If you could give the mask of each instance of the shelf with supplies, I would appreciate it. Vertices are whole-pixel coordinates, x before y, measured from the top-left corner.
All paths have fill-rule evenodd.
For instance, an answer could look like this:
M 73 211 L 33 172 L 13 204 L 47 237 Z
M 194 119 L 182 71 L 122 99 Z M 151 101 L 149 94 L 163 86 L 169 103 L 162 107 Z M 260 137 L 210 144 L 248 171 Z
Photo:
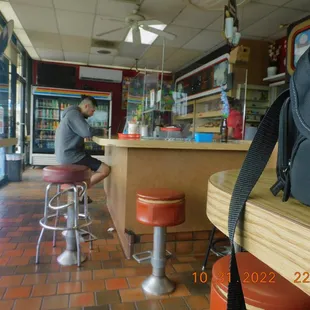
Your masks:
M 191 113 L 184 115 L 176 116 L 176 120 L 189 120 L 194 118 L 194 114 L 192 113 Z
M 257 126 L 260 122 L 265 113 L 269 107 L 270 98 L 270 89 L 268 86 L 260 85 L 247 85 L 239 84 L 237 88 L 237 99 L 238 99 L 244 102 L 245 100 L 245 108 L 246 114 L 245 119 L 246 125 L 247 123 L 251 126 Z
M 284 81 L 286 77 L 286 74 L 284 73 L 280 73 L 278 74 L 264 78 L 263 81 L 266 82 L 273 82 L 271 83 L 275 82 Z
M 222 94 L 218 93 L 191 100 L 187 102 L 183 100 L 176 103 L 174 109 L 174 119 L 175 123 L 186 124 L 190 124 L 190 130 L 193 134 L 194 132 L 201 133 L 220 133 L 220 127 L 222 116 L 222 106 L 221 95 Z
M 197 118 L 205 118 L 220 117 L 222 116 L 222 111 L 207 111 L 209 112 L 204 112 L 198 113 L 197 111 Z
M 204 133 L 220 133 L 220 127 L 207 127 L 199 126 L 201 127 L 196 127 L 195 132 Z M 193 130 L 193 127 L 191 127 L 191 130 Z

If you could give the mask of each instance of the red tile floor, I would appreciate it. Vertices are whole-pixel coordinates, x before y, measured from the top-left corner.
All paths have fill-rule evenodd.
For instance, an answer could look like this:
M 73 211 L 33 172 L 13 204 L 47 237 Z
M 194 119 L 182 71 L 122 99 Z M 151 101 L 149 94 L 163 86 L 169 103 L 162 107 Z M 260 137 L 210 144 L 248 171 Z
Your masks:
M 111 233 L 106 230 L 113 225 L 109 213 L 104 203 L 104 197 L 102 185 L 92 189 L 88 192 L 94 201 L 89 207 L 91 215 L 95 220 L 92 226 L 93 232 L 99 239 L 94 242 L 94 251 L 89 251 L 88 244 L 82 242 L 82 249 L 88 258 L 81 268 L 75 266 L 65 267 L 59 265 L 56 260 L 57 256 L 63 251 L 65 244 L 61 235 L 58 236 L 57 247 L 53 248 L 51 242 L 52 232 L 45 233 L 41 248 L 41 261 L 40 265 L 35 265 L 35 248 L 40 229 L 38 221 L 42 217 L 45 185 L 41 179 L 41 169 L 27 169 L 23 175 L 23 183 L 12 183 L 0 189 L 0 310 L 12 309 L 16 310 L 25 309 L 33 310 L 40 309 L 100 309 L 125 310 L 135 309 L 139 310 L 172 309 L 209 309 L 209 291 L 211 264 L 215 259 L 212 255 L 207 269 L 208 281 L 203 277 L 199 278 L 203 256 L 174 256 L 167 263 L 167 275 L 177 283 L 176 291 L 168 296 L 155 297 L 146 295 L 141 288 L 141 283 L 151 272 L 150 264 L 139 264 L 133 260 L 125 260 L 116 232 Z M 198 277 L 196 284 L 193 274 L 196 270 Z

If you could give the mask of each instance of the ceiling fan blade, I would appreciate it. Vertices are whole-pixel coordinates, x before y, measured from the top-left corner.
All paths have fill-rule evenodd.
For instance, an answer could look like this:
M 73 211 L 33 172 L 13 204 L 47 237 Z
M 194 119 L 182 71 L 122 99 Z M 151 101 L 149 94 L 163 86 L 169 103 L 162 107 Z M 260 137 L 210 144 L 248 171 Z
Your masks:
M 120 18 L 113 18 L 109 17 L 105 18 L 106 17 L 101 17 L 101 20 L 106 20 L 111 21 L 120 22 L 124 23 L 124 19 Z
M 176 35 L 160 30 L 155 28 L 144 25 L 142 26 L 144 30 L 151 32 L 158 35 L 158 36 L 163 37 L 169 40 L 174 40 L 176 37 Z
M 153 25 L 160 25 L 164 24 L 163 22 L 156 20 L 142 20 L 144 21 L 139 21 L 138 24 L 140 25 L 144 25 L 148 26 Z
M 134 27 L 133 29 L 132 27 L 133 43 L 134 44 L 136 45 L 141 44 L 141 36 L 139 27 Z
M 95 36 L 102 36 L 115 32 L 123 29 L 128 28 L 128 26 L 124 26 L 126 27 L 123 27 L 112 30 L 105 32 L 100 33 Z

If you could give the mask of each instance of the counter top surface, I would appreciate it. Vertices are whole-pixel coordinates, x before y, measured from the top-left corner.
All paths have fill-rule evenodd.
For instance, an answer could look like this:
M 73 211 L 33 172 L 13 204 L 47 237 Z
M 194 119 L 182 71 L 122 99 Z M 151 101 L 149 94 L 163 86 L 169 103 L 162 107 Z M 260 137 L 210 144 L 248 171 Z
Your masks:
M 276 198 L 270 193 L 270 188 L 274 183 L 276 179 L 276 173 L 274 169 L 266 169 L 253 190 L 246 204 L 242 229 L 237 228 L 236 237 L 236 242 L 241 245 L 247 250 L 305 292 L 310 296 L 310 285 L 305 281 L 297 279 L 298 273 L 305 274 L 309 273 L 310 269 L 310 207 L 304 205 L 291 197 L 288 202 L 282 202 L 282 197 L 280 193 Z M 216 173 L 209 178 L 207 206 L 207 216 L 214 225 L 228 236 L 228 217 L 230 201 L 235 182 L 240 171 L 234 170 Z
M 113 145 L 117 147 L 130 148 L 144 148 L 167 149 L 178 149 L 201 150 L 218 150 L 241 151 L 248 151 L 251 141 L 237 141 L 225 143 L 202 143 L 190 142 L 178 141 L 156 140 L 130 140 L 112 139 L 108 139 L 98 136 L 93 137 L 93 141 L 102 146 Z

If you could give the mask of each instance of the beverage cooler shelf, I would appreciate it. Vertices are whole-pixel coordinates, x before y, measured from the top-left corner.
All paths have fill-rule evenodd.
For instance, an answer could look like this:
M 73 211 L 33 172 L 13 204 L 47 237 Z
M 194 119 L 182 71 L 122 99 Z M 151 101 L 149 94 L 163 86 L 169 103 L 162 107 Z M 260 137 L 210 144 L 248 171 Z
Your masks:
M 37 117 L 37 119 L 51 120 L 59 121 L 58 120 L 60 119 L 56 118 L 51 118 L 41 117 Z
M 98 106 L 93 116 L 87 119 L 90 126 L 98 129 L 102 129 L 102 135 L 106 132 L 111 136 L 111 114 L 112 104 L 111 93 L 105 92 L 99 92 L 84 90 L 75 90 L 32 86 L 32 94 L 33 94 L 31 107 L 32 123 L 31 129 L 32 135 L 31 146 L 31 163 L 40 163 L 40 165 L 49 165 L 52 157 L 55 163 L 55 138 L 56 130 L 59 125 L 64 110 L 72 106 L 78 106 L 81 101 L 81 96 L 84 95 L 94 96 L 98 102 Z M 87 142 L 84 147 L 90 155 L 104 155 L 104 149 L 95 143 Z M 45 156 L 48 154 L 52 156 Z
M 54 141 L 54 139 L 49 139 L 39 138 L 34 139 L 37 141 Z

